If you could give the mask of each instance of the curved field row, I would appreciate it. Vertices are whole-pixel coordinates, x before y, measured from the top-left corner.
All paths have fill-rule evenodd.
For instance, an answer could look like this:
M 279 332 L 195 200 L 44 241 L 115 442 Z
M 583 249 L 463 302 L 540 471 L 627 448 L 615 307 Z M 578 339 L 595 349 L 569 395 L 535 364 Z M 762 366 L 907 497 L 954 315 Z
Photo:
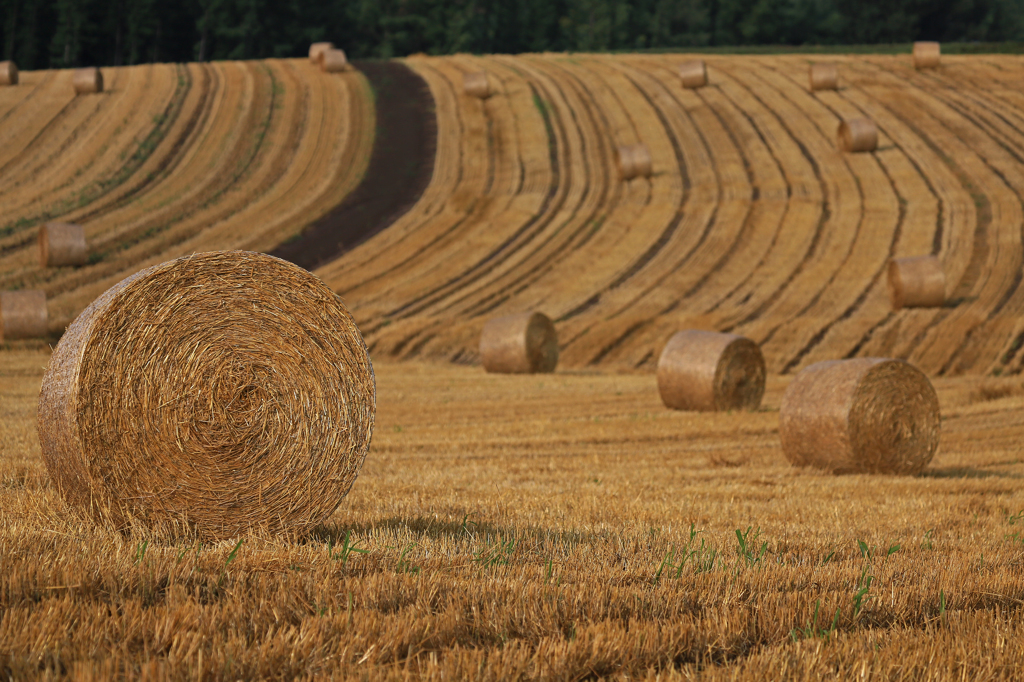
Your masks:
M 366 168 L 373 145 L 375 115 L 369 85 L 360 73 L 322 74 L 304 59 L 176 65 L 163 64 L 104 69 L 108 90 L 98 95 L 72 96 L 71 71 L 27 72 L 18 87 L 0 89 L 0 288 L 41 288 L 48 294 L 52 331 L 59 331 L 103 290 L 136 270 L 193 251 L 234 248 L 268 251 L 338 204 L 357 185 Z M 54 219 L 84 224 L 90 251 L 90 264 L 80 268 L 40 268 L 35 240 L 39 224 Z
M 906 357 L 930 374 L 1019 372 L 1024 362 L 1024 289 L 1021 285 L 1024 215 L 1024 98 L 1014 86 L 1024 74 L 1024 60 L 1013 56 L 945 57 L 939 70 L 915 72 L 908 56 L 839 57 L 842 89 L 811 94 L 806 86 L 809 58 L 801 56 L 708 56 L 710 86 L 695 91 L 681 88 L 674 71 L 679 55 L 544 55 L 461 57 L 408 59 L 429 84 L 438 104 L 438 150 L 434 180 L 418 205 L 388 230 L 318 272 L 347 299 L 375 353 L 401 357 L 426 356 L 473 362 L 479 330 L 490 316 L 539 308 L 558 321 L 563 366 L 651 367 L 671 332 L 693 326 L 743 334 L 761 343 L 771 372 L 790 372 L 822 359 L 870 355 Z M 889 257 L 936 253 L 945 265 L 949 303 L 945 308 L 891 311 L 884 274 Z M 868 115 L 880 128 L 879 150 L 870 154 L 842 154 L 834 142 L 840 119 Z M 654 158 L 652 178 L 619 182 L 613 164 L 616 145 L 646 143 Z M 482 68 L 500 82 L 500 93 L 483 102 L 462 94 L 462 74 Z

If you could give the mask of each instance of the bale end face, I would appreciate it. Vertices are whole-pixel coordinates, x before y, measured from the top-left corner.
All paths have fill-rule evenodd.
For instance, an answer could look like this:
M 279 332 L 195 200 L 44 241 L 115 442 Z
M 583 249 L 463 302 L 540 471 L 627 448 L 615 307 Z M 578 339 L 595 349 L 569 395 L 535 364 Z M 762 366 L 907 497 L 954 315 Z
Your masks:
M 538 312 L 529 312 L 492 319 L 486 323 L 480 337 L 480 356 L 485 371 L 492 373 L 549 373 L 554 371 L 557 365 L 559 351 L 556 331 L 552 322 L 546 315 Z
M 840 123 L 837 133 L 838 146 L 842 151 L 851 153 L 870 152 L 877 150 L 878 139 L 877 126 L 868 118 L 856 118 L 844 121 Z
M 874 358 L 819 362 L 806 368 L 796 376 L 784 394 L 780 412 L 780 437 L 785 456 L 793 465 L 814 467 L 837 473 L 918 474 L 933 458 L 939 442 L 940 415 L 937 396 L 929 380 L 921 371 L 904 361 Z
M 19 81 L 19 71 L 14 61 L 2 61 L 0 64 L 0 85 L 17 85 Z
M 41 266 L 46 267 L 80 266 L 88 263 L 88 252 L 84 229 L 81 225 L 57 222 L 45 223 L 39 232 L 38 241 Z
M 694 330 L 686 330 L 673 334 L 659 358 L 657 369 L 657 380 L 660 394 L 664 404 L 671 409 L 701 411 L 755 410 L 759 407 L 764 393 L 766 372 L 764 360 L 758 345 L 749 339 L 736 335 Z
M 315 64 L 319 64 L 324 52 L 336 48 L 332 42 L 315 42 L 310 45 L 308 56 L 311 63 Z
M 811 65 L 809 72 L 810 91 L 827 90 L 838 90 L 838 69 L 835 63 L 816 63 Z
M 684 88 L 693 89 L 704 87 L 707 83 L 707 76 L 706 65 L 703 60 L 693 60 L 680 65 L 678 71 L 681 82 Z
M 48 333 L 48 317 L 46 296 L 44 292 L 40 290 L 0 291 L 0 341 L 46 337 Z
M 73 85 L 77 94 L 81 94 L 98 93 L 103 92 L 104 85 L 102 73 L 98 67 L 84 67 L 76 70 L 73 75 Z
M 888 267 L 888 286 L 893 310 L 899 310 L 905 307 L 942 307 L 945 302 L 945 276 L 940 260 L 934 255 L 890 259 Z
M 929 41 L 920 41 L 914 43 L 913 50 L 913 60 L 915 69 L 937 68 L 940 64 L 941 58 L 941 50 L 940 43 Z
M 481 71 L 477 72 L 469 73 L 464 74 L 463 79 L 464 91 L 466 95 L 481 99 L 486 99 L 490 97 L 494 94 L 494 88 L 486 71 Z

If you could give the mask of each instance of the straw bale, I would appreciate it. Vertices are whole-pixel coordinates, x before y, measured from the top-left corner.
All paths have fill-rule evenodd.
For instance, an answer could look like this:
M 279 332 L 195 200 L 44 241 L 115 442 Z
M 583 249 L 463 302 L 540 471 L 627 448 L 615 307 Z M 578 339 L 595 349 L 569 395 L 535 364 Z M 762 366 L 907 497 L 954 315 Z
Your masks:
M 322 71 L 330 73 L 342 72 L 348 70 L 348 64 L 346 54 L 342 49 L 331 48 L 323 51 L 320 58 L 320 65 Z
M 920 41 L 913 44 L 913 60 L 915 69 L 936 68 L 940 65 L 941 54 L 940 43 L 929 41 Z
M 624 180 L 628 180 L 638 177 L 650 177 L 652 173 L 652 160 L 648 149 L 642 144 L 620 146 L 617 150 L 617 162 L 620 178 Z
M 939 442 L 940 414 L 937 396 L 929 380 L 920 370 L 901 360 L 874 358 L 859 358 L 850 360 L 824 361 L 810 365 L 797 375 L 784 393 L 780 411 L 780 436 L 785 457 L 795 465 L 816 467 L 836 473 L 878 473 L 917 474 L 932 460 Z
M 45 292 L 37 290 L 0 291 L 0 341 L 44 337 L 48 334 L 48 321 L 47 304 Z
M 55 485 L 68 504 L 118 528 L 139 525 L 158 531 L 189 527 L 202 537 L 227 538 L 252 529 L 301 535 L 331 515 L 354 482 L 369 447 L 375 412 L 375 378 L 363 339 L 341 299 L 319 279 L 295 265 L 264 254 L 236 251 L 195 254 L 148 268 L 117 283 L 93 302 L 70 326 L 54 352 L 43 379 L 39 401 L 38 428 L 44 462 Z
M 333 42 L 315 42 L 310 45 L 309 52 L 309 61 L 315 64 L 319 64 L 321 60 L 322 56 L 325 51 L 335 49 Z
M 810 91 L 823 90 L 838 90 L 838 69 L 836 63 L 815 63 L 810 66 L 809 73 Z
M 693 60 L 684 63 L 679 66 L 678 71 L 683 87 L 692 89 L 702 87 L 707 85 L 707 72 L 704 60 Z
M 77 68 L 73 75 L 73 86 L 77 94 L 90 93 L 98 93 L 103 91 L 103 78 L 102 73 L 99 68 L 94 67 Z
M 898 310 L 905 307 L 941 307 L 945 302 L 945 276 L 940 260 L 934 255 L 890 259 L 888 269 L 888 286 L 893 309 Z
M 662 400 L 667 407 L 682 410 L 705 411 L 721 411 L 737 409 L 755 410 L 759 407 L 765 388 L 765 363 L 758 345 L 749 339 L 738 335 L 686 329 L 673 335 L 659 357 L 657 369 L 657 381 Z
M 77 266 L 86 264 L 88 260 L 88 252 L 84 229 L 81 225 L 58 222 L 48 222 L 39 230 L 38 241 L 41 266 L 46 267 Z
M 12 61 L 2 61 L 0 64 L 0 85 L 17 85 L 19 80 L 19 72 L 16 64 Z
M 861 117 L 842 121 L 838 129 L 837 136 L 839 149 L 846 152 L 868 152 L 877 150 L 878 136 L 876 125 L 870 119 Z
M 480 354 L 484 370 L 493 373 L 542 373 L 553 372 L 557 364 L 559 351 L 556 332 L 552 321 L 544 314 L 537 312 L 526 312 L 488 320 L 484 327 L 480 339 Z
M 469 96 L 485 99 L 493 95 L 495 90 L 486 71 L 478 71 L 480 72 L 467 73 L 463 75 L 464 91 Z

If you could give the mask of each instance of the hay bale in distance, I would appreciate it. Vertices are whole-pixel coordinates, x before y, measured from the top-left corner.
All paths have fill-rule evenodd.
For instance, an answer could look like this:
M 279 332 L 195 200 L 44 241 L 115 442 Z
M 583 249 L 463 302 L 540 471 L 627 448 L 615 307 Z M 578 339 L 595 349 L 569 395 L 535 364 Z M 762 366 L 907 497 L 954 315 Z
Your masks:
M 913 44 L 913 61 L 915 69 L 936 68 L 940 65 L 941 55 L 940 43 L 931 41 L 920 41 Z
M 815 467 L 838 473 L 875 473 L 912 474 L 920 472 L 933 458 L 939 442 L 940 414 L 937 396 L 929 380 L 920 370 L 901 360 L 874 358 L 860 358 L 851 360 L 825 361 L 810 365 L 797 375 L 784 393 L 780 413 L 780 436 L 785 457 L 794 465 Z
M 37 290 L 0 291 L 0 341 L 9 340 L 45 337 L 48 333 L 48 321 L 47 304 L 45 292 Z
M 888 267 L 888 286 L 893 309 L 898 310 L 905 307 L 941 307 L 945 302 L 945 277 L 941 262 L 934 254 L 921 256 L 890 259 Z
M 315 64 L 319 64 L 321 60 L 323 53 L 328 50 L 335 49 L 333 42 L 315 42 L 310 45 L 309 52 L 309 61 Z
M 480 355 L 484 369 L 490 373 L 544 373 L 553 372 L 557 364 L 559 351 L 556 331 L 552 322 L 546 315 L 538 312 L 527 312 L 491 319 L 485 324 L 480 339 Z
M 480 71 L 478 72 L 468 73 L 464 74 L 463 79 L 464 91 L 466 95 L 482 99 L 486 99 L 495 94 L 495 89 L 486 71 Z
M 838 69 L 836 63 L 815 63 L 810 66 L 809 73 L 810 91 L 824 90 L 838 90 Z
M 638 177 L 650 177 L 652 173 L 652 160 L 648 149 L 642 144 L 620 146 L 617 150 L 617 163 L 620 179 L 629 180 Z
M 77 94 L 98 93 L 102 92 L 104 86 L 102 73 L 100 69 L 95 66 L 76 69 L 73 75 L 73 86 Z
M 682 84 L 684 88 L 693 89 L 702 87 L 707 85 L 707 74 L 706 65 L 703 60 L 693 60 L 681 64 L 678 69 L 678 73 Z
M 754 410 L 759 407 L 764 393 L 766 372 L 763 356 L 757 344 L 743 336 L 696 330 L 679 331 L 672 336 L 659 357 L 657 368 L 657 379 L 660 395 L 665 405 L 672 409 L 699 411 Z
M 837 133 L 838 146 L 842 151 L 854 153 L 876 151 L 878 140 L 877 126 L 870 119 L 861 117 L 842 121 Z
M 342 72 L 348 70 L 348 64 L 346 54 L 342 49 L 333 48 L 322 51 L 320 58 L 320 65 L 323 72 L 331 73 Z
M 67 503 L 119 528 L 133 523 L 158 531 L 191 526 L 200 537 L 228 538 L 255 528 L 273 533 L 302 534 L 329 517 L 353 484 L 369 447 L 375 412 L 375 379 L 364 341 L 340 298 L 319 279 L 295 265 L 264 254 L 237 251 L 198 253 L 148 268 L 117 283 L 93 302 L 70 326 L 54 352 L 43 380 L 39 401 L 38 428 L 46 469 Z
M 19 80 L 19 71 L 14 61 L 2 61 L 0 64 L 0 85 L 17 85 Z
M 81 225 L 58 222 L 50 222 L 43 225 L 39 232 L 38 241 L 41 266 L 46 267 L 77 266 L 86 264 L 88 260 L 88 252 L 84 229 Z

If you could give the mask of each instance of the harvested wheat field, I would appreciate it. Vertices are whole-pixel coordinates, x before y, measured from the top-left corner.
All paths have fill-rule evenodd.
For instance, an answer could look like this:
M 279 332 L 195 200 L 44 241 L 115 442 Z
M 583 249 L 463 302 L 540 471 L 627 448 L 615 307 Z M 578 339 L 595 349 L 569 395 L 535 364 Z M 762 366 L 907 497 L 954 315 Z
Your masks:
M 21 351 L 3 357 L 0 429 L 0 668 L 16 679 L 35 677 L 197 679 L 391 678 L 578 679 L 602 676 L 719 679 L 818 679 L 823 675 L 877 679 L 1013 678 L 1023 663 L 1024 462 L 1018 448 L 1024 413 L 1024 387 L 1018 379 L 940 379 L 936 382 L 944 416 L 942 447 L 922 476 L 835 476 L 789 466 L 780 449 L 777 412 L 788 377 L 771 376 L 760 412 L 688 413 L 664 409 L 651 375 L 565 372 L 550 375 L 492 376 L 477 368 L 415 362 L 377 363 L 378 417 L 372 449 L 351 493 L 327 523 L 297 543 L 249 537 L 213 544 L 115 534 L 68 515 L 45 474 L 35 433 L 35 405 L 47 354 Z

